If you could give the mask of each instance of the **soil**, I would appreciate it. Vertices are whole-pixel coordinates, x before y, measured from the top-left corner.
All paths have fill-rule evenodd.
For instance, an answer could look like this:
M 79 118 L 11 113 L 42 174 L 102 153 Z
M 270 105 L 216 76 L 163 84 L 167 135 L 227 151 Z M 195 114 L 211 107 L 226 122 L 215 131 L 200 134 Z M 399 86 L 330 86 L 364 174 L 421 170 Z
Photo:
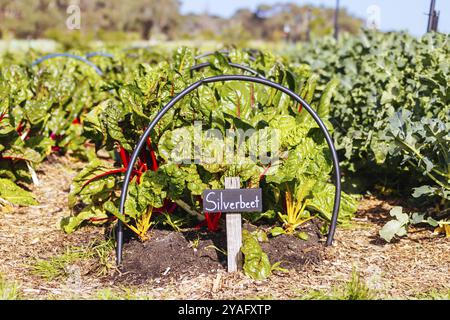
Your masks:
M 317 224 L 310 223 L 302 227 L 301 231 L 308 234 L 308 240 L 303 240 L 296 237 L 296 236 L 284 234 L 268 239 L 270 241 L 261 243 L 262 250 L 268 255 L 270 263 L 281 262 L 280 267 L 291 270 L 301 271 L 311 264 L 319 264 L 322 260 L 322 256 L 325 249 Z
M 123 265 L 121 269 L 122 274 L 116 278 L 120 282 L 139 284 L 144 283 L 149 279 L 155 279 L 159 282 L 165 282 L 175 279 L 182 279 L 187 276 L 195 276 L 201 274 L 215 274 L 219 271 L 226 270 L 226 234 L 223 230 L 216 233 L 192 231 L 182 232 L 154 229 L 150 234 L 150 240 L 143 243 L 138 240 L 133 239 L 125 243 L 123 251 Z M 320 240 L 320 234 L 317 224 L 309 223 L 301 229 L 308 234 L 308 240 L 303 240 L 291 235 L 282 235 L 275 237 L 269 237 L 267 242 L 260 242 L 263 251 L 268 255 L 270 263 L 281 262 L 280 267 L 287 269 L 301 270 L 306 265 L 313 263 L 319 263 L 321 259 L 321 253 L 324 248 Z M 255 231 L 257 227 L 247 223 L 243 225 L 244 230 Z
M 181 278 L 188 275 L 197 275 L 201 273 L 217 273 L 218 270 L 223 270 L 226 263 L 226 257 L 216 249 L 226 248 L 226 240 L 222 237 L 222 233 L 199 233 L 195 231 L 181 232 L 154 229 L 151 233 L 149 240 L 143 243 L 134 239 L 124 244 L 123 255 L 123 266 L 121 270 L 124 273 L 117 279 L 122 282 L 144 283 L 149 279 L 161 279 L 166 280 L 172 278 Z

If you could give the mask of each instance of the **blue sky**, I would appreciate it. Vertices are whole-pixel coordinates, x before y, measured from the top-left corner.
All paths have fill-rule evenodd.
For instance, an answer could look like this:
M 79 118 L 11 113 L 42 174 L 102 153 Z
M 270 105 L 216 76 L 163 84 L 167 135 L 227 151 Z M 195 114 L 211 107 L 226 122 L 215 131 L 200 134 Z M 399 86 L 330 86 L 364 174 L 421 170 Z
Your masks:
M 380 11 L 379 21 L 381 30 L 385 31 L 396 30 L 407 30 L 412 34 L 418 36 L 422 35 L 426 30 L 430 0 L 340 0 L 341 7 L 346 7 L 349 12 L 366 20 L 368 15 L 367 11 L 370 6 L 375 5 L 379 7 Z M 281 2 L 291 2 L 301 5 L 306 4 L 321 5 L 334 8 L 336 0 L 231 0 L 182 0 L 181 13 L 201 13 L 207 10 L 210 14 L 214 14 L 225 17 L 229 17 L 239 8 L 247 8 L 254 9 L 260 4 L 273 4 Z M 450 0 L 436 0 L 436 9 L 440 10 L 439 29 L 441 32 L 450 33 Z

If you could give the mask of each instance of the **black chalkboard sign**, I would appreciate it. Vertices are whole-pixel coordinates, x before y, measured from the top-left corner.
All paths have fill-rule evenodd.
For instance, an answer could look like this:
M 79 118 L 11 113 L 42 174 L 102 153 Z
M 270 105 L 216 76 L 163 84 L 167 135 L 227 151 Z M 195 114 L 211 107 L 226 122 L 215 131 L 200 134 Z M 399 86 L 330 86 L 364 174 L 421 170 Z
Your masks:
M 242 212 L 262 212 L 262 193 L 260 188 L 253 188 L 249 189 L 220 189 L 204 190 L 203 195 L 203 212 L 241 213 Z

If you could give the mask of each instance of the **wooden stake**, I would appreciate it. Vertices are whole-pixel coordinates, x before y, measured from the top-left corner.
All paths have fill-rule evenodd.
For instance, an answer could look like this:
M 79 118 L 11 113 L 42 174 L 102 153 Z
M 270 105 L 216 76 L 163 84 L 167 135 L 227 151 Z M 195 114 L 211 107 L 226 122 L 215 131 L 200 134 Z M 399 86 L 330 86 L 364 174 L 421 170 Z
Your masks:
M 227 260 L 228 272 L 234 272 L 238 270 L 241 266 L 242 262 L 242 254 L 240 250 L 242 245 L 242 219 L 240 213 L 227 213 L 226 216 L 227 249 Z M 240 189 L 240 177 L 225 177 L 225 189 Z

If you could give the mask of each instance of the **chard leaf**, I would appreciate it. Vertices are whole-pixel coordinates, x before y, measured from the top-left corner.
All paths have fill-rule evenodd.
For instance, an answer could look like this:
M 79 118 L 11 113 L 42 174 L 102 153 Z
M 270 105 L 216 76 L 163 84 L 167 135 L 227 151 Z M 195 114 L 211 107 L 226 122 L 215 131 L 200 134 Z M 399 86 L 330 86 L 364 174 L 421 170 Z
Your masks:
M 281 227 L 275 227 L 271 229 L 271 235 L 274 237 L 278 236 L 282 234 L 285 234 L 286 233 L 284 229 Z
M 268 258 L 267 254 L 263 252 L 261 248 L 256 237 L 246 230 L 243 230 L 242 239 L 242 245 L 241 250 L 244 255 L 244 264 L 243 269 L 245 274 L 253 279 L 258 280 L 263 280 L 271 275 L 271 265 Z
M 95 159 L 86 166 L 73 180 L 71 186 L 71 190 L 68 197 L 68 204 L 71 209 L 76 203 L 79 197 L 84 203 L 89 204 L 101 199 L 108 198 L 115 188 L 115 181 L 114 172 L 120 171 L 108 166 L 102 161 L 98 159 Z M 119 175 L 119 172 L 115 173 Z
M 330 110 L 331 104 L 331 100 L 335 93 L 339 84 L 339 80 L 337 79 L 332 79 L 327 85 L 325 89 L 322 94 L 319 105 L 317 109 L 317 114 L 318 112 L 319 117 L 326 119 L 328 117 Z
M 60 221 L 60 226 L 64 232 L 68 233 L 72 233 L 80 227 L 82 223 L 86 222 L 93 218 L 100 219 L 98 220 L 102 222 L 106 222 L 108 217 L 104 210 L 100 208 L 91 205 L 86 207 L 80 212 L 75 216 L 65 217 Z
M 259 242 L 268 242 L 269 240 L 265 231 L 259 229 L 251 233 L 256 237 Z
M 314 187 L 312 192 L 313 196 L 308 203 L 307 208 L 316 211 L 324 218 L 330 222 L 334 204 L 334 200 L 335 186 L 331 184 L 316 183 Z M 358 204 L 356 200 L 352 196 L 342 192 L 341 202 L 338 219 L 338 222 L 343 223 L 349 221 L 353 217 L 357 210 Z

